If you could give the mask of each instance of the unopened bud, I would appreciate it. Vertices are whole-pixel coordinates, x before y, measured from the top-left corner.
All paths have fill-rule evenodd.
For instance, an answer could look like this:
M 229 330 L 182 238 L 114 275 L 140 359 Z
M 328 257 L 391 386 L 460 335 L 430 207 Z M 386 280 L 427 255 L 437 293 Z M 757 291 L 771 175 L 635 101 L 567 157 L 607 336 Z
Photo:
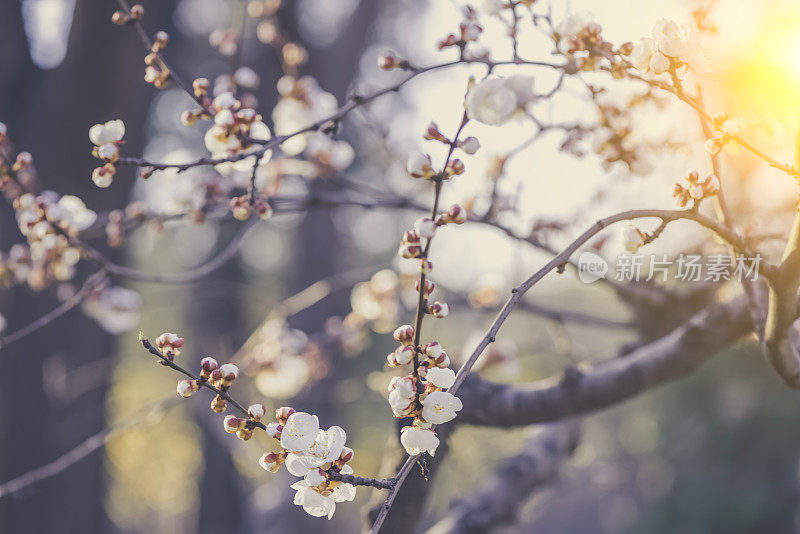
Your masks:
M 119 25 L 125 25 L 130 21 L 129 16 L 125 12 L 121 11 L 115 11 L 112 15 L 111 19 L 114 24 Z
M 290 407 L 278 407 L 275 414 L 276 419 L 281 425 L 285 425 L 288 418 L 296 411 Z
M 192 396 L 192 394 L 200 389 L 199 384 L 194 380 L 180 380 L 177 384 L 177 391 L 178 395 L 184 398 L 188 398 Z
M 431 295 L 435 288 L 435 284 L 432 280 L 426 279 L 424 285 L 424 296 L 427 297 Z M 415 289 L 418 293 L 420 290 L 420 281 L 416 279 L 415 284 Z
M 246 420 L 232 415 L 227 415 L 225 418 L 223 423 L 225 431 L 228 433 L 236 433 L 245 426 Z
M 210 87 L 210 81 L 206 78 L 198 78 L 193 81 L 193 87 L 194 95 L 199 98 L 206 95 Z
M 381 70 L 389 70 L 401 68 L 408 68 L 408 61 L 398 56 L 394 51 L 389 50 L 380 54 L 378 58 L 378 65 Z
M 253 434 L 253 430 L 249 428 L 245 427 L 240 429 L 236 432 L 236 436 L 240 439 L 246 441 L 252 438 Z
M 239 370 L 237 366 L 231 363 L 227 363 L 222 365 L 219 369 L 220 374 L 223 385 L 230 385 L 230 383 L 238 377 Z
M 463 174 L 465 171 L 465 167 L 463 163 L 460 159 L 454 159 L 449 161 L 446 168 L 446 174 L 449 176 L 453 176 Z
M 265 409 L 263 405 L 259 403 L 250 406 L 248 410 L 248 414 L 251 420 L 256 422 L 260 421 L 265 414 Z
M 217 413 L 221 413 L 225 411 L 227 407 L 227 404 L 225 399 L 219 395 L 216 395 L 211 403 L 211 410 Z
M 275 473 L 279 471 L 282 464 L 285 460 L 285 456 L 278 453 L 271 452 L 267 453 L 265 452 L 259 460 L 259 465 L 264 469 L 270 472 Z
M 395 361 L 400 365 L 405 365 L 411 362 L 416 354 L 416 350 L 410 345 L 403 345 L 394 351 Z
M 408 345 L 413 343 L 415 331 L 414 327 L 410 325 L 402 325 L 395 330 L 393 334 L 394 339 L 404 345 Z
M 445 143 L 450 143 L 450 141 L 439 129 L 435 122 L 431 122 L 426 129 L 424 136 L 424 139 L 429 140 L 434 140 L 439 141 Z
M 248 219 L 250 215 L 250 203 L 247 195 L 244 195 L 232 198 L 230 201 L 230 205 L 232 212 L 234 218 L 241 221 L 244 221 Z
M 268 436 L 273 438 L 280 439 L 281 435 L 282 426 L 276 422 L 271 422 L 266 425 L 266 432 Z
M 214 358 L 210 357 L 206 357 L 201 360 L 201 376 L 207 379 L 211 377 L 212 372 L 218 369 L 218 362 Z
M 432 315 L 437 318 L 441 318 L 446 317 L 449 313 L 449 305 L 444 302 L 438 302 L 438 301 L 428 306 L 428 312 Z

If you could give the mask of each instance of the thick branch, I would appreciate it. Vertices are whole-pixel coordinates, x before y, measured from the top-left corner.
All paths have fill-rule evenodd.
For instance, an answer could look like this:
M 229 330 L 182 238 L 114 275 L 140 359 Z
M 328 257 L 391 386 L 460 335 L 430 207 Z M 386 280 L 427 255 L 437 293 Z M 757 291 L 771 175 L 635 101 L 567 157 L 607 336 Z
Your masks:
M 509 427 L 555 420 L 572 415 L 590 412 L 624 401 L 642 392 L 691 373 L 717 352 L 731 344 L 753 329 L 745 297 L 741 296 L 728 303 L 715 304 L 691 318 L 687 323 L 658 340 L 637 349 L 629 354 L 593 365 L 584 369 L 570 368 L 560 377 L 541 381 L 525 387 L 492 383 L 472 374 L 458 394 L 465 406 L 459 415 L 459 423 Z

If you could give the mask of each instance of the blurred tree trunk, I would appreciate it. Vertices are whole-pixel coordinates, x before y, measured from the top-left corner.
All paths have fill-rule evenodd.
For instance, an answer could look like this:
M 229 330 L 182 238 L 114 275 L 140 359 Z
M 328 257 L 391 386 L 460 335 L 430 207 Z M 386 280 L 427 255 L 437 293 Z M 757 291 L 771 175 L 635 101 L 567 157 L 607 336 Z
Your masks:
M 127 150 L 137 154 L 143 146 L 144 112 L 153 90 L 142 81 L 144 51 L 132 29 L 116 27 L 109 20 L 117 4 L 104 0 L 77 0 L 66 59 L 58 68 L 44 72 L 33 65 L 22 47 L 23 32 L 18 0 L 6 0 L 0 7 L 3 41 L 2 53 L 4 77 L 0 85 L 0 112 L 18 149 L 32 152 L 43 188 L 81 196 L 89 207 L 99 212 L 125 205 L 134 176 L 131 170 L 121 171 L 111 189 L 98 190 L 89 179 L 95 163 L 91 158 L 87 130 L 94 123 L 122 117 L 127 127 Z M 45 396 L 42 380 L 42 362 L 55 354 L 63 357 L 69 370 L 113 355 L 114 339 L 78 311 L 74 312 L 0 353 L 4 371 L 0 377 L 0 398 L 5 424 L 2 439 L 2 476 L 5 481 L 50 461 L 105 426 L 105 382 L 66 405 L 56 405 Z M 0 501 L 4 532 L 104 532 L 109 530 L 104 510 L 103 456 L 95 454 L 73 467 L 68 472 L 34 486 L 22 495 Z M 34 296 L 25 287 L 12 291 L 4 309 L 9 310 L 9 331 L 31 322 L 57 304 L 50 291 Z M 145 2 L 147 28 L 158 28 L 171 14 L 175 2 Z M 9 244 L 7 227 L 19 242 L 23 238 L 3 222 L 4 247 Z

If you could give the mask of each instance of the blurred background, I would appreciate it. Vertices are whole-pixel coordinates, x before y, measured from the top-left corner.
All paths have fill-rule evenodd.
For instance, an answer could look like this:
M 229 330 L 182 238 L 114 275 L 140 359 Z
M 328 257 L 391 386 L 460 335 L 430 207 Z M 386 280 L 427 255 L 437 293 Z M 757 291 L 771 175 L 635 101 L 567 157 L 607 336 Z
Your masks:
M 185 362 L 192 370 L 204 355 L 238 363 L 245 372 L 236 387 L 236 398 L 273 408 L 287 404 L 319 415 L 322 424 L 346 428 L 357 475 L 378 476 L 387 436 L 394 440 L 394 421 L 385 399 L 385 355 L 395 346 L 389 332 L 413 318 L 413 279 L 395 257 L 399 238 L 419 215 L 413 211 L 318 207 L 305 213 L 278 215 L 249 232 L 238 256 L 209 276 L 185 284 L 117 283 L 139 293 L 142 307 L 118 336 L 77 310 L 0 353 L 0 483 L 49 463 L 82 443 L 81 459 L 53 476 L 0 498 L 0 532 L 18 533 L 356 532 L 374 489 L 359 488 L 356 502 L 340 504 L 332 521 L 311 518 L 291 502 L 290 477 L 263 472 L 256 460 L 271 446 L 262 434 L 245 443 L 223 433 L 221 418 L 209 413 L 205 394 L 183 401 L 174 394 L 177 376 L 156 365 L 135 341 L 137 328 L 154 337 L 167 330 L 186 337 Z M 748 339 L 688 378 L 587 418 L 580 445 L 558 480 L 527 503 L 511 532 L 795 532 L 800 525 L 800 429 L 795 395 L 781 385 Z M 86 132 L 93 124 L 120 117 L 127 126 L 124 153 L 162 162 L 205 156 L 201 129 L 182 126 L 179 115 L 193 104 L 176 86 L 159 91 L 142 81 L 144 52 L 134 32 L 109 22 L 117 4 L 107 0 L 5 0 L 0 5 L 0 116 L 17 148 L 32 153 L 42 187 L 81 197 L 98 214 L 141 200 L 167 218 L 187 205 L 202 175 L 164 172 L 144 182 L 130 169 L 121 169 L 110 189 L 97 189 L 89 178 L 95 164 Z M 297 67 L 343 104 L 348 95 L 390 85 L 403 75 L 377 69 L 377 55 L 389 47 L 419 66 L 455 59 L 453 50 L 437 51 L 436 42 L 457 29 L 462 1 L 299 0 L 277 3 L 258 0 L 144 0 L 146 29 L 169 32 L 168 60 L 183 79 L 220 76 L 247 65 L 259 74 L 258 108 L 269 124 L 287 57 L 272 44 L 277 27 L 308 57 Z M 558 249 L 598 217 L 633 207 L 672 207 L 671 185 L 689 170 L 710 171 L 697 118 L 686 108 L 667 99 L 642 105 L 630 120 L 643 153 L 636 166 L 609 163 L 589 145 L 580 158 L 561 150 L 564 132 L 547 133 L 516 155 L 499 178 L 489 178 L 496 161 L 534 133 L 532 125 L 521 120 L 501 129 L 471 123 L 465 133 L 479 137 L 482 149 L 466 161 L 467 172 L 444 187 L 444 203 L 462 202 L 478 214 L 492 190 L 506 200 L 497 221 L 525 235 L 537 224 L 558 228 L 548 238 Z M 558 22 L 570 13 L 590 10 L 610 42 L 638 41 L 664 16 L 688 24 L 693 10 L 710 8 L 706 52 L 711 69 L 701 77 L 710 113 L 726 109 L 758 145 L 781 161 L 791 161 L 800 90 L 800 10 L 793 1 L 753 0 L 686 1 L 574 0 L 534 6 Z M 282 192 L 333 192 L 340 174 L 361 186 L 429 201 L 430 192 L 405 174 L 406 154 L 423 146 L 422 131 L 432 119 L 447 134 L 458 128 L 468 77 L 486 72 L 478 65 L 427 74 L 348 116 L 337 136 L 353 147 L 354 162 L 336 176 L 284 180 Z M 575 324 L 523 312 L 511 318 L 480 370 L 488 379 L 526 383 L 558 373 L 565 365 L 613 357 L 647 330 L 607 286 L 581 284 L 574 273 L 546 278 L 529 297 L 530 302 L 594 314 L 608 320 L 598 325 Z M 448 227 L 433 248 L 434 278 L 451 304 L 452 315 L 425 328 L 456 360 L 475 345 L 507 291 L 543 264 L 548 256 L 487 226 Z M 148 271 L 182 272 L 212 259 L 240 230 L 240 221 L 210 219 L 201 223 L 185 219 L 138 228 L 122 246 L 107 251 L 115 261 Z M 723 157 L 726 193 L 741 228 L 781 234 L 788 227 L 797 185 L 734 148 Z M 480 482 L 496 461 L 517 451 L 527 431 L 458 427 L 420 524 L 431 526 L 453 501 Z M 0 293 L 0 310 L 13 332 L 57 305 L 56 292 L 16 287 Z M 594 124 L 598 116 L 578 83 L 568 80 L 560 96 L 536 106 L 539 117 L 549 122 Z M 647 253 L 711 252 L 722 248 L 690 224 L 672 225 Z M 520 32 L 520 56 L 550 60 L 548 38 L 527 22 Z M 486 16 L 484 38 L 498 59 L 512 51 L 502 22 Z M 603 97 L 625 109 L 635 88 L 591 73 L 586 78 L 609 88 Z M 0 204 L 0 251 L 22 241 L 9 205 Z M 332 290 L 312 295 L 310 307 L 286 305 L 285 298 L 333 275 Z M 610 259 L 624 250 L 618 231 L 597 247 Z M 558 81 L 553 72 L 534 71 L 537 90 L 545 91 Z M 671 325 L 679 315 L 668 310 L 647 320 Z M 224 44 L 240 33 L 235 55 Z

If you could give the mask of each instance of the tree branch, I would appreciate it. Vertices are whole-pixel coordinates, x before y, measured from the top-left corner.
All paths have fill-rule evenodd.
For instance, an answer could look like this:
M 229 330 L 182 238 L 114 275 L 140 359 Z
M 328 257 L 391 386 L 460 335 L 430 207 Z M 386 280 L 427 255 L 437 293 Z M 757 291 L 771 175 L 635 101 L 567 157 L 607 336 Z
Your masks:
M 472 534 L 485 532 L 512 522 L 520 508 L 534 491 L 555 478 L 564 460 L 570 456 L 577 446 L 580 433 L 580 425 L 575 419 L 542 425 L 524 444 L 520 453 L 502 461 L 497 468 L 471 496 L 455 501 L 448 513 L 435 526 L 428 530 L 428 534 Z
M 473 374 L 465 383 L 459 394 L 464 406 L 458 417 L 458 423 L 508 427 L 555 420 L 568 416 L 590 412 L 624 401 L 642 392 L 690 374 L 716 353 L 751 331 L 752 327 L 746 298 L 741 296 L 727 303 L 715 304 L 694 316 L 685 324 L 660 339 L 639 348 L 626 355 L 611 359 L 583 368 L 568 368 L 562 376 L 522 386 L 491 383 Z

